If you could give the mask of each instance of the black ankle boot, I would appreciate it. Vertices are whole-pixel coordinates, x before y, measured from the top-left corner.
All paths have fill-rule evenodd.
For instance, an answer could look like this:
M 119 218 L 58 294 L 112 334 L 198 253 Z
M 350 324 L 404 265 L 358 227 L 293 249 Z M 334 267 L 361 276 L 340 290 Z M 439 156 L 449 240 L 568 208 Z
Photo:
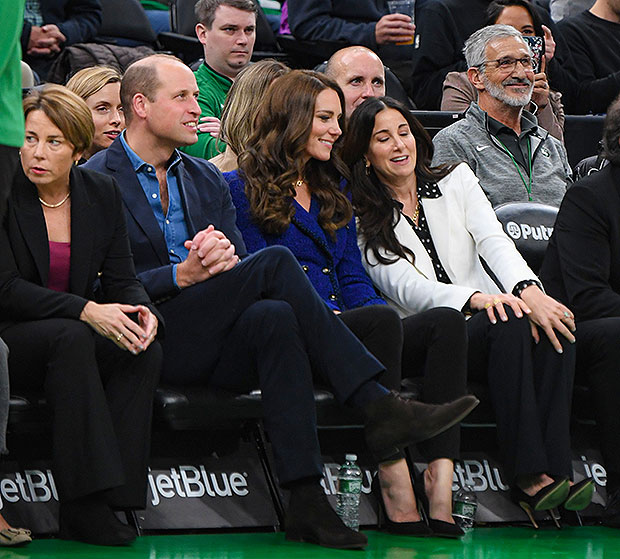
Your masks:
M 311 543 L 326 547 L 341 549 L 364 549 L 367 544 L 367 537 L 363 534 L 346 527 L 329 503 L 321 486 L 317 480 L 303 485 L 299 485 L 291 489 L 290 499 L 286 519 L 286 540 Z
M 136 533 L 132 528 L 120 522 L 104 499 L 100 494 L 94 494 L 79 499 L 60 503 L 60 525 L 59 538 L 67 540 L 74 540 L 97 545 L 117 546 L 128 545 L 136 539 Z
M 366 419 L 365 434 L 368 447 L 379 461 L 384 460 L 408 445 L 423 441 L 437 435 L 458 423 L 478 405 L 479 401 L 474 395 L 467 395 L 447 404 L 427 404 L 413 400 L 402 399 L 395 391 L 373 402 L 365 407 Z

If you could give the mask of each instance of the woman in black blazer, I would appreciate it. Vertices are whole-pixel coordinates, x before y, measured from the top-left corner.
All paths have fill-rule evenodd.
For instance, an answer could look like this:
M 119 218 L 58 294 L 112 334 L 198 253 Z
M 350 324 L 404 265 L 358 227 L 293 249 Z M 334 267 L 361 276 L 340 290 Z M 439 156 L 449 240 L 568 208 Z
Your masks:
M 53 470 L 60 497 L 60 537 L 104 545 L 129 544 L 135 537 L 133 530 L 118 521 L 112 509 L 144 508 L 153 393 L 159 376 L 161 349 L 154 341 L 159 320 L 148 307 L 150 300 L 135 275 L 119 190 L 111 178 L 73 166 L 92 141 L 93 125 L 90 112 L 83 100 L 62 86 L 48 85 L 25 98 L 26 136 L 21 152 L 22 172 L 16 176 L 4 225 L 0 233 L 0 332 L 10 350 L 9 367 L 12 389 L 44 389 L 53 414 Z

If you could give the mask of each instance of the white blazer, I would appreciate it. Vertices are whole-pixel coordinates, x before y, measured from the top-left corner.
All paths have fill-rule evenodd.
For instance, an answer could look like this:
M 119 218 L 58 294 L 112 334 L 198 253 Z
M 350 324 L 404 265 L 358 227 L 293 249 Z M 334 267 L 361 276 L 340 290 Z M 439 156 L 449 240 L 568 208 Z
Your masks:
M 475 291 L 498 293 L 500 289 L 484 269 L 480 261 L 481 256 L 507 291 L 511 292 L 515 285 L 525 279 L 538 279 L 517 250 L 513 242 L 504 232 L 474 173 L 466 163 L 461 163 L 447 176 L 437 183 L 442 196 L 435 198 L 424 198 L 422 202 L 427 223 L 439 258 L 453 284 L 440 283 L 436 277 L 431 259 L 418 237 L 410 225 L 396 209 L 396 239 L 415 254 L 415 264 L 409 259 L 400 258 L 387 251 L 382 251 L 382 255 L 397 261 L 387 265 L 379 263 L 371 252 L 365 253 L 365 240 L 358 226 L 358 241 L 366 270 L 374 283 L 386 299 L 403 317 L 436 307 L 450 307 L 460 311 Z

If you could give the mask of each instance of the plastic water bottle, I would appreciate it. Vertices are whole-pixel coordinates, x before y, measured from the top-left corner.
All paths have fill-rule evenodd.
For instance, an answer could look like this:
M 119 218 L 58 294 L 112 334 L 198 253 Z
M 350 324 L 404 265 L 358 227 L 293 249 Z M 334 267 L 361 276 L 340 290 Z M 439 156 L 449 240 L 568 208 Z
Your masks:
M 453 510 L 453 516 L 457 524 L 464 532 L 468 532 L 472 530 L 474 525 L 475 517 L 478 504 L 476 495 L 473 489 L 473 485 L 469 482 L 467 482 L 464 487 L 461 487 L 454 497 Z
M 337 512 L 345 525 L 355 531 L 359 531 L 359 509 L 362 480 L 362 472 L 356 463 L 357 457 L 355 454 L 345 454 L 345 463 L 339 468 L 338 475 Z

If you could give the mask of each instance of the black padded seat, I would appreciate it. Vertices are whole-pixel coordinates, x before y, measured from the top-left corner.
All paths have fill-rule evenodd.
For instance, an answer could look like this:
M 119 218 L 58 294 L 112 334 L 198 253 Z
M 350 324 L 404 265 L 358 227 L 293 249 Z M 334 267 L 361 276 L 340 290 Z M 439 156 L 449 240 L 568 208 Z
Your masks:
M 9 405 L 9 410 L 8 427 L 11 432 L 35 432 L 47 431 L 51 429 L 50 412 L 43 394 L 35 392 L 29 392 L 19 391 L 19 394 L 10 394 Z

